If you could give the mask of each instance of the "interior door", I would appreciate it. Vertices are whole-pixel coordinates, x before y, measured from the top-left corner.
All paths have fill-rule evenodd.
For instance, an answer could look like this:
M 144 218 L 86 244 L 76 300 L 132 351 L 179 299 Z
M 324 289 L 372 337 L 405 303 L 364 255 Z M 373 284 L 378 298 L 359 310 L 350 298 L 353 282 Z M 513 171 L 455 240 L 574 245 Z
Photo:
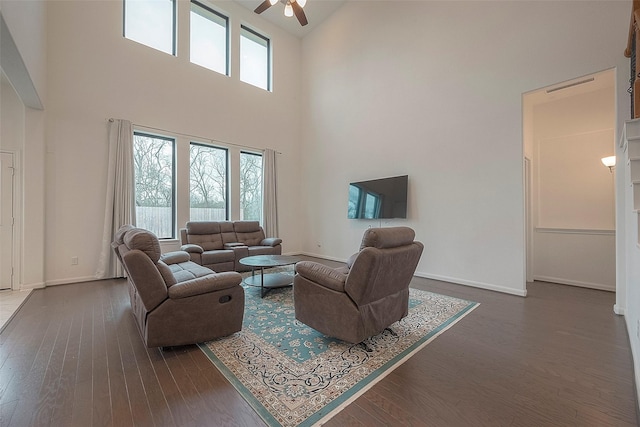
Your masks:
M 14 161 L 12 153 L 0 152 L 0 289 L 12 289 L 13 279 L 13 244 L 14 222 L 13 196 L 14 188 Z

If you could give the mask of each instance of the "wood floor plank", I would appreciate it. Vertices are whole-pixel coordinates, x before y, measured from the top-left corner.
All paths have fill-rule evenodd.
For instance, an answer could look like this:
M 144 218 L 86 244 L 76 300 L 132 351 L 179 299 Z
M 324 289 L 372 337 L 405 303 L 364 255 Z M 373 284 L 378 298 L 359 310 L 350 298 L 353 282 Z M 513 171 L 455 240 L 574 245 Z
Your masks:
M 126 385 L 128 401 L 134 426 L 135 425 L 153 425 L 153 418 L 141 376 L 136 355 L 132 347 L 131 340 L 127 327 L 127 323 L 132 320 L 128 313 L 124 313 L 117 328 L 119 345 L 125 383 Z
M 76 339 L 72 334 L 72 328 L 73 320 L 71 314 L 63 317 L 53 350 L 49 360 L 43 383 L 39 393 L 40 400 L 34 409 L 35 425 L 51 425 L 51 420 L 58 404 L 67 394 L 72 393 L 68 380 L 68 376 L 63 376 L 63 369 L 70 340 Z M 73 363 L 73 358 L 68 358 Z
M 107 337 L 105 328 L 109 327 L 109 323 L 105 321 L 106 313 L 105 303 L 100 297 L 102 293 L 99 291 L 98 300 L 93 307 L 93 321 L 92 374 L 92 416 L 91 418 L 93 426 L 104 426 L 112 424 L 112 416 L 111 397 L 109 383 L 109 370 L 107 350 L 109 343 L 106 342 Z
M 251 427 L 260 426 L 265 424 L 259 416 L 244 399 L 238 399 L 238 393 L 219 370 L 207 358 L 204 353 L 193 346 L 193 350 L 189 352 L 193 361 L 193 366 L 198 368 L 197 374 L 202 378 L 206 379 L 210 392 L 215 393 L 212 397 L 218 406 L 224 407 L 226 412 L 233 414 L 234 422 L 235 425 Z
M 107 343 L 106 348 L 108 375 L 108 381 L 111 409 L 111 416 L 113 425 L 125 427 L 133 425 L 133 418 L 129 402 L 128 389 L 126 384 L 120 345 L 118 338 L 118 328 L 124 314 L 120 306 L 114 306 L 115 302 L 107 292 L 104 299 L 105 327 L 105 339 Z
M 136 328 L 133 332 L 130 327 L 128 329 L 130 341 L 134 355 L 138 364 L 138 368 L 142 384 L 148 405 L 149 405 L 154 425 L 163 426 L 175 426 L 176 424 L 164 394 L 164 391 L 157 377 L 152 363 L 150 359 L 149 352 L 155 352 L 160 350 L 154 349 L 148 349 L 144 346 Z
M 611 313 L 615 297 L 612 293 L 537 282 L 529 285 L 526 298 L 415 277 L 411 285 L 417 288 L 479 302 L 480 306 L 449 330 L 427 345 L 327 422 L 327 426 L 369 426 L 399 425 L 460 426 L 638 426 L 632 359 L 624 319 Z M 265 423 L 196 346 L 177 347 L 165 353 L 144 346 L 130 310 L 125 280 L 107 280 L 37 289 L 0 334 L 0 423 L 1 427 L 37 425 L 102 426 L 114 425 L 157 426 L 195 426 L 208 425 L 261 426 Z
M 166 400 L 169 409 L 173 419 L 178 426 L 191 425 L 194 421 L 193 417 L 175 380 L 173 375 L 162 354 L 162 350 L 158 348 L 148 350 L 150 361 Z
M 79 344 L 78 351 L 78 358 L 75 381 L 76 381 L 72 398 L 72 406 L 71 421 L 70 425 L 79 426 L 88 426 L 92 425 L 93 405 L 93 358 L 94 303 L 83 305 L 81 316 L 81 323 Z

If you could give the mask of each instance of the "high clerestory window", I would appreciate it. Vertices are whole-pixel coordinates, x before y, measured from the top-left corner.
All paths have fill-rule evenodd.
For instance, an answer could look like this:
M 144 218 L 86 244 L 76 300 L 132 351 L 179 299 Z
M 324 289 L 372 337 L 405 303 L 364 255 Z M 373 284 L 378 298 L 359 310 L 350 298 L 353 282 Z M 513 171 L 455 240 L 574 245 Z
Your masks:
M 124 0 L 124 36 L 127 38 L 172 55 L 176 55 L 176 5 L 175 0 Z
M 240 40 L 240 80 L 266 90 L 271 91 L 271 58 L 270 39 L 247 27 L 241 25 Z
M 190 61 L 195 64 L 202 66 L 222 74 L 229 75 L 229 57 L 228 53 L 229 39 L 229 18 L 211 9 L 196 1 L 191 1 L 190 26 Z

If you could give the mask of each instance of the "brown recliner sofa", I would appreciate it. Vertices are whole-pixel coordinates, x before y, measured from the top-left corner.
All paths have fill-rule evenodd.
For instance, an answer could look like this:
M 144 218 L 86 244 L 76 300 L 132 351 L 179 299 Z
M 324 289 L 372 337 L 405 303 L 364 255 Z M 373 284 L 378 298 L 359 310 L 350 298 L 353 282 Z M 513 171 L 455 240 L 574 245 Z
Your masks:
M 395 322 L 405 317 L 408 313 L 409 285 L 415 271 L 423 250 L 423 244 L 414 240 L 415 231 L 407 227 L 369 228 L 364 234 L 359 252 L 350 257 L 345 267 L 333 268 L 311 261 L 302 261 L 295 265 L 296 274 L 294 280 L 294 302 L 296 319 L 325 334 L 352 343 L 358 343 L 381 332 Z
M 181 250 L 188 252 L 191 260 L 198 264 L 219 272 L 226 271 L 248 271 L 252 268 L 240 264 L 239 260 L 247 256 L 262 255 L 280 255 L 282 251 L 282 239 L 275 237 L 266 237 L 263 229 L 257 221 L 193 221 L 187 223 L 185 228 L 180 230 L 182 246 Z
M 146 347 L 166 347 L 198 343 L 228 335 L 241 330 L 244 311 L 244 290 L 240 284 L 242 279 L 238 272 L 227 272 L 217 273 L 190 261 L 189 256 L 186 252 L 178 251 L 162 255 L 157 237 L 149 231 L 125 224 L 116 234 L 112 246 L 127 274 L 131 304 L 134 316 Z

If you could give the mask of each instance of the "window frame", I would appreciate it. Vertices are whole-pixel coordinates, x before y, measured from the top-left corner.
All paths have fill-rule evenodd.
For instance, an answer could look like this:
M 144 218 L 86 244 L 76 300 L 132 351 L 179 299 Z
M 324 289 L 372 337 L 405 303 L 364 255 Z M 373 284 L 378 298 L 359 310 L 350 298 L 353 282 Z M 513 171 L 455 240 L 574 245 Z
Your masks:
M 164 237 L 158 236 L 158 240 L 175 240 L 177 237 L 176 231 L 177 217 L 177 141 L 175 137 L 172 137 L 134 129 L 133 136 L 133 152 L 135 152 L 135 137 L 139 136 L 163 140 L 171 142 L 172 148 L 172 160 L 171 171 L 172 175 L 171 183 L 172 187 L 171 196 L 171 237 Z M 135 173 L 135 163 L 134 166 L 134 201 L 135 203 L 137 188 Z M 138 206 L 134 203 L 134 210 Z M 137 222 L 137 212 L 136 214 L 136 224 Z
M 244 155 L 255 156 L 260 158 L 260 201 L 259 210 L 260 214 L 258 220 L 262 225 L 264 213 L 264 156 L 262 152 L 258 152 L 246 150 L 240 150 L 239 167 L 242 170 L 242 156 Z M 241 175 L 238 183 L 239 189 L 238 195 L 240 203 L 242 197 L 242 177 Z M 242 209 L 242 205 L 240 205 L 240 212 L 238 213 L 241 220 L 247 220 L 241 215 Z
M 189 141 L 189 190 L 188 188 L 189 209 L 191 209 L 191 166 L 190 162 L 191 156 L 191 147 L 195 145 L 213 149 L 223 150 L 225 153 L 225 187 L 224 185 L 225 193 L 225 222 L 230 220 L 231 203 L 230 196 L 231 177 L 230 170 L 230 152 L 229 148 L 214 145 L 195 141 Z M 189 220 L 192 220 L 190 213 L 189 215 Z
M 231 75 L 230 58 L 231 42 L 230 21 L 230 17 L 208 6 L 197 0 L 190 0 L 190 17 L 191 19 L 192 7 L 194 5 L 221 18 L 225 21 L 225 71 L 224 75 L 229 76 Z M 189 50 L 189 59 L 192 64 L 197 65 L 215 72 L 219 72 L 203 65 L 195 63 L 191 60 L 192 47 L 191 38 L 191 20 L 190 18 Z
M 166 0 L 172 2 L 172 50 L 170 54 L 175 57 L 177 57 L 177 0 Z M 122 0 L 122 5 L 123 9 L 122 14 L 123 19 L 122 24 L 122 33 L 123 37 L 127 39 L 164 53 L 169 53 L 162 50 L 155 47 L 142 42 L 131 38 L 127 36 L 126 31 L 127 25 L 127 11 L 126 2 L 131 0 Z
M 259 39 L 266 42 L 267 60 L 267 65 L 266 69 L 267 75 L 267 87 L 263 88 L 242 80 L 242 51 L 241 46 L 239 52 L 240 60 L 240 73 L 239 77 L 240 81 L 270 92 L 273 92 L 272 71 L 272 47 L 270 38 L 247 26 L 242 24 L 240 27 L 240 32 L 239 47 L 241 45 L 242 37 L 245 37 L 255 42 L 260 43 Z M 248 33 L 251 37 L 245 36 L 245 32 Z

